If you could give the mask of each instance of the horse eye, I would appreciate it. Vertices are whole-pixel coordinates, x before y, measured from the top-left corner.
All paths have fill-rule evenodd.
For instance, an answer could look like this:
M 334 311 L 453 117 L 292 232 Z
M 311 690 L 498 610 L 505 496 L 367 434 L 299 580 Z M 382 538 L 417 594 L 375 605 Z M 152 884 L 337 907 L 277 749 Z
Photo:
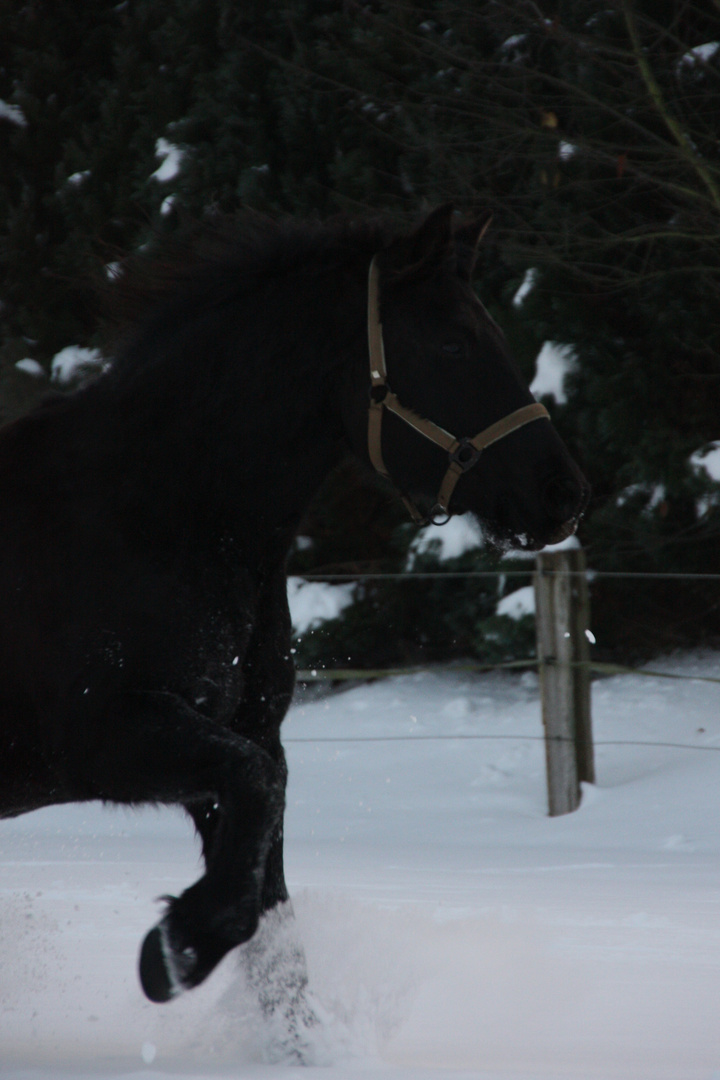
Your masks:
M 457 342 L 447 342 L 442 345 L 441 351 L 444 356 L 455 359 L 461 357 L 464 353 L 464 346 Z

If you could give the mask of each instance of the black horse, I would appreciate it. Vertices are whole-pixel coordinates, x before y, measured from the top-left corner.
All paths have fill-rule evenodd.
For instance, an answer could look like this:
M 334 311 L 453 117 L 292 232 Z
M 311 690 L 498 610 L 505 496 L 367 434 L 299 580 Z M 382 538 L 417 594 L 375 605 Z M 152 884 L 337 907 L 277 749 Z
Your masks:
M 471 511 L 497 540 L 535 549 L 571 533 L 587 496 L 583 478 L 514 367 L 501 332 L 475 297 L 470 282 L 484 219 L 453 229 L 452 208 L 442 206 L 407 236 L 378 221 L 315 225 L 248 223 L 181 265 L 159 267 L 164 282 L 105 372 L 86 388 L 46 404 L 0 431 L 0 814 L 11 817 L 49 804 L 97 799 L 120 803 L 180 804 L 190 813 L 202 840 L 206 873 L 168 905 L 162 920 L 145 938 L 140 960 L 141 985 L 150 999 L 161 1002 L 201 982 L 229 950 L 254 936 L 260 916 L 287 900 L 281 849 L 286 769 L 279 731 L 294 688 L 284 563 L 302 514 L 324 477 L 347 449 L 390 476 L 417 518 Z

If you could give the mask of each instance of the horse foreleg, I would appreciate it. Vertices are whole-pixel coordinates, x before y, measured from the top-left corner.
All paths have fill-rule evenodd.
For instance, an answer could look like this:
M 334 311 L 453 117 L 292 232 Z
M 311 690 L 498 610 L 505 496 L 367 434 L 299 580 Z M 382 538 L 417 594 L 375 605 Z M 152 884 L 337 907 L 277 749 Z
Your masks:
M 245 978 L 256 997 L 268 1027 L 267 1053 L 270 1058 L 309 1064 L 313 1059 L 311 1032 L 318 1026 L 317 1017 L 308 999 L 308 975 L 304 949 L 299 939 L 285 881 L 283 863 L 283 823 L 281 818 L 273 831 L 266 861 L 260 903 L 261 916 L 258 931 L 241 949 L 240 956 Z M 220 820 L 219 810 L 209 799 L 187 808 L 202 840 L 205 859 L 211 858 L 215 847 Z
M 268 912 L 276 906 L 287 901 L 289 897 L 284 875 L 283 846 L 283 821 L 281 816 L 272 833 L 266 861 L 260 905 L 261 913 Z M 219 805 L 212 799 L 204 799 L 194 803 L 189 803 L 185 808 L 192 819 L 202 844 L 203 857 L 207 863 L 212 857 L 217 841 L 222 817 Z M 284 790 L 286 771 L 284 756 L 278 743 L 276 752 L 270 754 L 278 764 Z
M 140 978 L 145 993 L 152 1001 L 164 1001 L 202 982 L 230 949 L 250 939 L 256 931 L 262 907 L 266 859 L 284 807 L 285 770 L 255 743 L 223 729 L 172 694 L 127 694 L 105 705 L 102 716 L 114 734 L 113 740 L 93 740 L 93 732 L 87 729 L 87 741 L 78 741 L 85 753 L 65 758 L 64 771 L 76 797 L 131 803 L 153 802 L 194 806 L 210 805 L 216 817 L 204 876 L 177 898 L 169 898 L 166 914 L 146 938 L 140 955 Z M 88 750 L 92 755 L 93 767 L 89 777 L 87 768 Z
M 165 1001 L 203 981 L 230 949 L 247 941 L 256 933 L 261 909 L 261 897 L 267 846 L 267 827 L 271 822 L 267 807 L 257 793 L 245 790 L 231 798 L 219 793 L 220 818 L 206 874 L 177 898 L 168 898 L 168 909 L 161 921 L 146 937 L 141 951 L 139 967 L 141 982 L 146 995 L 153 1001 Z

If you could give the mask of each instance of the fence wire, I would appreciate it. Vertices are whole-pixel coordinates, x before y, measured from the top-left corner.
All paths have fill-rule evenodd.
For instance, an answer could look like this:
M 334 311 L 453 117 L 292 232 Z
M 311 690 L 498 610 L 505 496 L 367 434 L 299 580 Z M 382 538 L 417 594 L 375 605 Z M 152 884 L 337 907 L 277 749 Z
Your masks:
M 395 676 L 412 675 L 430 670 L 429 667 L 416 666 L 404 668 L 372 669 L 300 669 L 295 673 L 300 682 L 344 681 L 372 681 Z M 622 665 L 590 661 L 569 661 L 564 666 L 584 669 L 607 675 L 627 675 L 688 681 L 699 681 L 720 684 L 720 676 L 690 675 L 627 667 Z M 504 670 L 538 668 L 552 665 L 550 660 L 541 661 L 537 657 L 493 664 L 454 664 L 448 670 L 455 672 L 488 672 L 496 670 Z
M 292 736 L 283 738 L 283 744 L 328 744 L 451 741 L 489 741 L 500 740 L 567 743 L 575 741 L 558 736 L 509 734 L 459 733 L 458 734 L 363 736 Z M 666 741 L 622 740 L 599 740 L 593 739 L 594 747 L 611 746 L 627 746 L 720 752 L 720 746 L 675 743 Z
M 709 573 L 639 572 L 596 571 L 591 569 L 553 571 L 528 568 L 523 570 L 439 571 L 405 573 L 399 572 L 319 573 L 294 575 L 308 581 L 341 582 L 376 580 L 415 580 L 502 577 L 524 577 L 539 572 L 546 576 L 566 576 L 585 577 L 588 583 L 600 578 L 663 580 L 679 580 L 720 582 L 720 574 Z M 548 743 L 548 735 L 536 735 L 472 733 L 418 735 L 288 737 L 283 742 L 297 744 L 333 744 L 450 741 L 486 741 L 509 740 Z M 302 669 L 297 671 L 297 678 L 303 682 L 342 681 L 368 681 L 397 676 L 413 675 L 430 670 L 427 666 L 416 666 L 403 668 L 371 669 Z M 720 684 L 720 676 L 688 675 L 593 661 L 572 661 L 567 666 L 584 668 L 597 674 L 610 676 L 625 675 Z M 594 747 L 617 746 L 720 752 L 720 746 L 679 743 L 664 741 L 624 740 L 594 740 Z M 549 663 L 536 657 L 491 664 L 465 663 L 452 665 L 451 672 L 487 672 L 501 670 L 539 669 Z M 552 742 L 569 742 L 574 741 L 555 735 Z
M 525 569 L 511 570 L 450 571 L 375 572 L 333 573 L 318 572 L 290 574 L 307 581 L 342 582 L 374 580 L 407 580 L 498 577 L 526 577 L 539 571 L 529 567 Z M 638 572 L 601 571 L 588 568 L 584 570 L 542 570 L 543 576 L 571 576 L 586 577 L 589 582 L 602 578 L 664 580 L 720 581 L 720 573 Z
M 706 573 L 601 571 L 588 568 L 581 570 L 548 570 L 529 567 L 523 570 L 396 572 L 312 573 L 293 575 L 307 581 L 342 582 L 376 580 L 401 580 L 456 579 L 526 577 L 538 573 L 548 576 L 584 577 L 589 583 L 600 578 L 663 580 L 720 581 L 720 574 Z M 297 670 L 297 678 L 304 682 L 337 681 L 364 681 L 418 673 L 428 668 L 415 666 L 406 668 L 370 669 L 330 669 L 318 668 Z M 576 661 L 569 666 L 583 667 L 597 674 L 614 675 L 627 675 L 720 683 L 720 677 L 685 675 L 631 667 L 615 664 L 590 661 Z M 467 664 L 453 665 L 453 671 L 485 672 L 540 667 L 542 662 L 536 657 L 491 664 Z

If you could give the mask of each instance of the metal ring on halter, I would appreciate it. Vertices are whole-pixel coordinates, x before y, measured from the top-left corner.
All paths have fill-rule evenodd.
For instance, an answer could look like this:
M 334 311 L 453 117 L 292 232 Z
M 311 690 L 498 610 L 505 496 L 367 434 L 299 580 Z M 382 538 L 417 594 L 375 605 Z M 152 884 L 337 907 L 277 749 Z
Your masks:
M 452 516 L 449 510 L 445 510 L 439 503 L 436 503 L 427 516 L 426 523 L 438 526 L 442 526 L 448 523 Z M 442 519 L 440 519 L 440 515 L 442 515 Z

